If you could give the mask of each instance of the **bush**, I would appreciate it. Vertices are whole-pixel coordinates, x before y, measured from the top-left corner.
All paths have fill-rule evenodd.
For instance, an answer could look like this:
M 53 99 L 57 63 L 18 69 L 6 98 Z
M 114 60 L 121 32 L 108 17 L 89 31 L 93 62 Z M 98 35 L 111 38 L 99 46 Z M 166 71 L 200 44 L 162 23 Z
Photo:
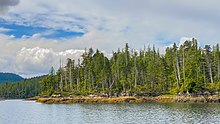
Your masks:
M 176 87 L 172 88 L 171 93 L 173 95 L 177 95 L 180 91 L 178 87 L 179 86 L 174 86 Z
M 190 93 L 196 93 L 197 91 L 196 87 L 196 83 L 193 81 L 192 81 L 188 83 L 187 87 L 187 91 Z

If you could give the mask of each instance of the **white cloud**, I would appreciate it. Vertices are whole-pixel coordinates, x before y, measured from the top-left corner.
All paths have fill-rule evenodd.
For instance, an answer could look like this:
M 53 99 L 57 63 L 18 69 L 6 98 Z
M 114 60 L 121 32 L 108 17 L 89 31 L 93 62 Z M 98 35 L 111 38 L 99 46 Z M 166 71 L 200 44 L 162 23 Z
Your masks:
M 11 31 L 11 29 L 7 29 L 7 28 L 0 27 L 0 33 L 2 33 L 6 32 Z
M 19 52 L 16 57 L 16 61 L 15 59 L 17 69 L 20 70 L 25 71 L 27 73 L 36 72 L 41 73 L 46 71 L 47 69 L 48 71 L 48 66 L 52 66 L 54 58 L 53 57 L 53 51 L 49 49 L 43 49 L 38 47 L 32 48 L 27 48 L 23 47 Z
M 60 56 L 62 59 L 62 61 L 65 66 L 66 60 L 68 58 L 70 58 L 76 61 L 77 61 L 77 59 L 81 57 L 81 56 L 84 51 L 82 50 L 73 50 L 73 49 L 62 51 L 55 51 L 52 49 L 36 47 L 32 48 L 27 48 L 23 47 L 18 53 L 16 56 L 15 63 L 16 61 L 16 71 L 19 73 L 25 72 L 27 74 L 36 74 L 37 71 L 40 74 L 47 73 L 51 66 L 52 66 L 56 69 L 58 69 L 60 63 Z M 26 76 L 25 74 L 24 76 Z M 19 72 L 20 71 L 22 72 Z
M 19 39 L 11 38 L 8 36 L 4 35 L 0 35 L 0 72 L 14 72 L 19 74 L 25 77 L 28 77 L 36 75 L 46 74 L 52 65 L 56 69 L 58 69 L 61 56 L 64 66 L 66 62 L 67 57 L 73 59 L 77 63 L 81 56 L 85 51 L 85 48 L 87 48 L 87 51 L 89 47 L 98 48 L 100 44 L 97 42 L 101 42 L 98 40 L 104 40 L 97 37 L 98 41 L 96 42 L 91 42 L 95 44 L 92 44 L 88 43 L 89 39 L 94 39 L 89 35 L 90 36 L 85 36 L 82 38 L 75 38 L 67 40 L 62 41 L 61 39 L 60 41 L 54 40 L 52 41 L 44 38 L 38 37 L 27 37 Z M 103 53 L 109 57 L 110 56 L 111 56 L 108 51 L 101 49 Z M 83 43 L 84 40 L 87 43 Z
M 25 65 L 18 66 L 21 73 L 29 70 L 27 66 L 37 66 L 34 70 L 30 70 L 30 73 L 41 73 L 41 69 L 46 72 L 46 67 L 50 64 L 57 64 L 52 62 L 55 61 L 59 62 L 57 55 L 62 55 L 70 57 L 79 56 L 84 48 L 92 47 L 95 49 L 99 48 L 109 53 L 113 50 L 124 47 L 124 43 L 128 42 L 132 48 L 138 49 L 143 48 L 144 45 L 148 46 L 153 44 L 163 52 L 165 47 L 174 42 L 178 42 L 181 37 L 180 43 L 189 38 L 193 37 L 198 38 L 201 44 L 214 44 L 219 42 L 220 13 L 219 2 L 218 0 L 207 0 L 203 1 L 197 0 L 192 1 L 188 0 L 183 1 L 177 0 L 157 0 L 141 0 L 137 1 L 119 0 L 93 0 L 66 0 L 62 1 L 56 0 L 39 0 L 35 1 L 31 0 L 22 0 L 17 6 L 13 7 L 9 10 L 8 14 L 0 17 L 8 22 L 22 25 L 33 26 L 39 26 L 46 27 L 50 29 L 61 29 L 71 31 L 84 32 L 85 34 L 80 37 L 59 40 L 42 38 L 42 36 L 52 33 L 50 32 L 43 32 L 37 33 L 31 36 L 24 36 L 20 39 L 18 39 L 0 34 L 0 60 L 11 60 L 12 56 L 19 56 L 16 60 L 17 64 L 28 63 Z M 0 32 L 4 32 L 6 29 L 0 29 Z M 45 64 L 41 68 L 39 63 Z M 51 62 L 47 65 L 46 61 Z M 23 55 L 27 54 L 25 59 Z M 75 52 L 77 48 L 79 51 Z M 182 38 L 184 36 L 187 38 Z
M 21 38 L 25 39 L 26 38 L 30 38 L 30 36 L 24 35 L 23 34 Z
M 173 0 L 164 1 L 160 0 L 156 2 L 152 0 L 131 1 L 123 0 L 113 1 L 99 0 L 93 1 L 87 0 L 83 1 L 77 0 L 65 0 L 65 2 L 61 2 L 57 0 L 40 0 L 33 2 L 30 0 L 22 0 L 19 5 L 11 9 L 10 14 L 4 17 L 5 19 L 19 24 L 34 25 L 34 26 L 39 25 L 44 27 L 67 30 L 85 32 L 86 34 L 93 35 L 94 38 L 98 37 L 103 39 L 103 42 L 108 42 L 106 35 L 110 37 L 113 43 L 121 47 L 122 42 L 128 42 L 134 45 L 137 49 L 144 44 L 154 44 L 159 47 L 166 45 L 163 41 L 160 40 L 160 36 L 169 41 L 177 40 L 183 36 L 200 38 L 204 41 L 208 40 L 212 40 L 216 41 L 220 39 L 216 37 L 219 31 L 218 27 L 219 27 L 220 14 L 217 13 L 220 9 L 217 5 L 218 1 L 217 0 L 205 1 L 201 2 L 197 0 L 193 1 L 186 0 L 185 2 Z M 98 46 L 104 47 L 105 43 Z M 208 30 L 206 33 L 203 29 Z M 89 42 L 93 42 L 91 39 Z M 114 47 L 109 49 L 115 49 Z

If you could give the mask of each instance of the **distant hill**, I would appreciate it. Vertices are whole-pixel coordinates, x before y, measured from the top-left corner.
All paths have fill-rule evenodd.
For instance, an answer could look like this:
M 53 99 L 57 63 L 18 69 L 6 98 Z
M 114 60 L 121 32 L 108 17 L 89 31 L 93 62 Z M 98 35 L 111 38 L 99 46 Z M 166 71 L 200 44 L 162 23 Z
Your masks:
M 15 83 L 16 82 L 1 83 L 0 86 L 0 100 L 1 98 L 4 99 L 9 99 L 28 98 L 39 95 L 39 94 L 41 91 L 40 81 L 44 78 L 46 77 L 44 76 L 37 76 L 39 77 L 35 77 L 28 79 L 23 80 Z
M 16 82 L 24 80 L 25 79 L 20 76 L 16 74 L 12 73 L 4 73 L 0 72 L 0 83 L 12 82 Z

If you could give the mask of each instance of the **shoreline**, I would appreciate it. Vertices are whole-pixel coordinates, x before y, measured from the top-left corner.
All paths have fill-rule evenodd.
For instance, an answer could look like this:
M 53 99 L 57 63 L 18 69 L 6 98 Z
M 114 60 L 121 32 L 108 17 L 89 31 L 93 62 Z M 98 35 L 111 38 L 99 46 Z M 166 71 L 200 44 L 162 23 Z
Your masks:
M 111 97 L 60 97 L 56 98 L 52 97 L 45 98 L 41 97 L 35 97 L 24 99 L 27 100 L 33 100 L 37 102 L 48 104 L 65 104 L 84 103 L 145 103 L 149 102 L 162 103 L 220 103 L 220 96 L 214 95 L 212 96 L 166 96 L 148 97 L 135 97 L 131 96 Z
M 25 98 L 1 98 L 0 101 L 7 100 L 25 100 Z

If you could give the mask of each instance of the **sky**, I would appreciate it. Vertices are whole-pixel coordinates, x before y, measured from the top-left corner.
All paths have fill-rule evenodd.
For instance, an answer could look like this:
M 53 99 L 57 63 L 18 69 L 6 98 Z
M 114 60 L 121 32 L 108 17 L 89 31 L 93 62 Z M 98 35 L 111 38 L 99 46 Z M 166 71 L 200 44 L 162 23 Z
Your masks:
M 186 40 L 193 37 L 197 39 L 202 47 L 206 44 L 213 45 L 220 42 L 220 13 L 219 0 L 144 0 L 57 0 L 0 0 L 0 72 L 10 72 L 18 74 L 24 77 L 29 77 L 36 76 L 48 73 L 52 65 L 56 70 L 59 66 L 60 57 L 64 64 L 67 57 L 77 60 L 85 50 L 87 48 L 99 49 L 106 54 L 111 54 L 111 52 L 124 47 L 125 43 L 129 43 L 130 47 L 138 50 L 144 48 L 144 46 L 156 46 L 163 54 L 166 47 L 174 43 L 180 44 Z

